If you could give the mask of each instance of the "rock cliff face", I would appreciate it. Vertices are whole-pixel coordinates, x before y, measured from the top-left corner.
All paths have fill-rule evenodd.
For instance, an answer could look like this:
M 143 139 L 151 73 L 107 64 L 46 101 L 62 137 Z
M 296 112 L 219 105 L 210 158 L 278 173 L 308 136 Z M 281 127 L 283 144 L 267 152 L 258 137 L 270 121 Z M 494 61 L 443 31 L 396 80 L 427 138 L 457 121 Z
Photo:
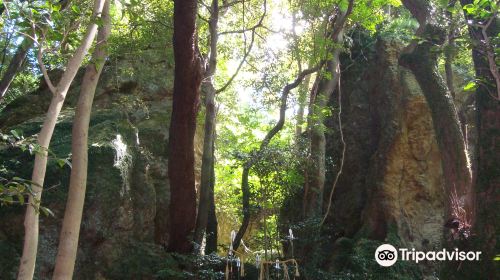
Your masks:
M 401 44 L 380 40 L 376 42 L 368 40 L 367 47 L 355 48 L 350 57 L 344 57 L 344 69 L 342 79 L 342 116 L 344 135 L 347 145 L 347 149 L 343 173 L 335 190 L 332 213 L 328 223 L 334 231 L 335 248 L 341 248 L 341 243 L 345 241 L 344 237 L 356 242 L 365 238 L 387 242 L 397 242 L 397 246 L 428 250 L 432 248 L 442 248 L 445 196 L 440 154 L 435 137 L 429 108 L 419 85 L 411 72 L 399 65 L 398 60 L 401 48 Z M 339 129 L 336 119 L 338 104 L 336 97 L 332 101 L 334 117 L 326 125 L 331 129 L 327 136 L 329 155 L 328 160 L 335 166 L 330 169 L 326 190 L 331 189 L 332 179 L 338 168 L 342 148 L 339 136 Z
M 161 244 L 169 242 L 166 233 L 168 212 L 169 192 L 167 173 L 167 156 L 168 130 L 171 108 L 171 98 L 168 84 L 154 84 L 163 79 L 152 79 L 149 83 L 137 82 L 131 77 L 117 78 L 116 73 L 127 68 L 127 64 L 114 65 L 110 63 L 105 69 L 97 90 L 89 131 L 89 168 L 87 192 L 80 237 L 80 242 L 74 279 L 150 279 L 157 272 L 164 252 Z M 69 167 L 60 168 L 54 160 L 49 160 L 43 204 L 54 212 L 54 217 L 41 215 L 40 239 L 36 275 L 36 279 L 50 279 L 54 264 L 70 173 Z M 0 117 L 0 129 L 5 132 L 15 129 L 22 132 L 28 138 L 38 133 L 50 95 L 43 86 L 38 90 L 9 105 Z M 0 209 L 0 279 L 14 279 L 22 247 L 24 208 L 8 206 Z M 57 126 L 50 149 L 57 157 L 66 158 L 71 150 L 71 131 L 75 105 L 79 90 L 81 74 L 76 78 Z M 31 178 L 32 156 L 19 150 L 0 146 L 0 161 L 9 168 L 16 171 L 16 177 Z M 167 75 L 166 69 L 157 69 L 156 75 Z

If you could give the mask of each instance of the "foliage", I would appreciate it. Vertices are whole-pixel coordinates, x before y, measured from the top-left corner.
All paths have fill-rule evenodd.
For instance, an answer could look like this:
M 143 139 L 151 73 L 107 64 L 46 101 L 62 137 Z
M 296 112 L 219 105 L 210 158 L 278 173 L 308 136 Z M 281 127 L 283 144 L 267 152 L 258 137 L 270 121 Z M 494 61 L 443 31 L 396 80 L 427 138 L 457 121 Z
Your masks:
M 381 26 L 380 30 L 378 32 L 381 37 L 386 38 L 394 39 L 402 42 L 407 44 L 413 39 L 415 31 L 418 27 L 418 24 L 414 18 L 410 15 L 408 11 L 402 10 L 397 18 L 392 19 L 385 24 Z
M 9 161 L 0 164 L 0 206 L 7 205 L 18 204 L 23 205 L 27 203 L 26 197 L 30 195 L 34 195 L 32 188 L 33 182 L 29 180 L 18 177 L 12 172 L 12 167 L 21 164 L 17 159 L 10 159 Z M 0 148 L 5 145 L 10 149 L 18 149 L 23 152 L 27 152 L 32 156 L 37 153 L 41 153 L 42 149 L 39 145 L 35 143 L 33 138 L 24 138 L 22 132 L 17 130 L 11 130 L 9 134 L 4 134 L 0 132 Z M 66 165 L 70 166 L 69 157 L 64 159 L 57 157 L 53 152 L 49 151 L 52 160 L 55 160 L 61 169 Z M 48 215 L 53 215 L 51 210 L 42 206 L 36 206 L 38 203 L 32 206 Z
M 213 254 L 203 256 L 195 255 L 190 255 L 170 254 L 165 261 L 162 269 L 157 274 L 158 279 L 170 279 L 175 280 L 190 279 L 211 280 L 224 279 L 224 275 L 225 259 Z
M 38 86 L 39 81 L 38 77 L 29 72 L 31 70 L 26 70 L 16 75 L 9 89 L 8 93 L 2 103 L 0 103 L 0 112 L 12 101 L 24 95 L 35 91 Z

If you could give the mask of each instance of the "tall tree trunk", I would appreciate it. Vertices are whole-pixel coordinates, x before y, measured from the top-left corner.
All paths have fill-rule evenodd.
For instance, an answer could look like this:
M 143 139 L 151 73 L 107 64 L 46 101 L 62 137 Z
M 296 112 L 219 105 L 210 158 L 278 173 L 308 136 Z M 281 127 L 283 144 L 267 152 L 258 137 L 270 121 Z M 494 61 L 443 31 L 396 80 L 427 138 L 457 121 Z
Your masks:
M 72 279 L 78 246 L 79 234 L 84 204 L 87 178 L 88 158 L 88 132 L 93 100 L 97 84 L 107 57 L 107 42 L 111 29 L 111 19 L 109 14 L 110 4 L 110 0 L 105 0 L 102 15 L 103 24 L 99 29 L 97 37 L 97 45 L 92 56 L 92 62 L 86 67 L 86 71 L 82 82 L 82 86 L 75 114 L 72 135 L 72 165 L 68 197 L 60 235 L 60 240 L 53 278 L 59 280 Z
M 452 67 L 455 56 L 455 51 L 456 47 L 455 38 L 456 30 L 457 28 L 455 24 L 455 20 L 452 12 L 446 11 L 446 15 L 450 23 L 448 27 L 446 43 L 445 50 L 445 60 L 444 65 L 445 69 L 446 83 L 448 89 L 453 99 L 454 99 L 456 94 L 455 91 L 454 80 L 454 76 Z M 456 0 L 450 0 L 447 6 L 449 9 L 453 8 L 456 3 Z
M 500 180 L 500 155 L 499 150 L 500 128 L 500 102 L 492 97 L 498 89 L 495 85 L 495 80 L 490 70 L 489 63 L 480 44 L 475 44 L 472 53 L 476 78 L 490 82 L 480 84 L 476 91 L 476 110 L 478 119 L 477 180 L 475 187 L 476 201 L 476 215 L 472 245 L 473 249 L 482 252 L 480 262 L 470 263 L 459 272 L 461 277 L 472 279 L 498 279 L 500 275 L 500 266 L 493 259 L 500 251 L 500 241 L 498 233 L 500 232 Z M 486 35 L 493 37 L 500 32 L 500 21 L 496 17 L 486 31 Z M 481 29 L 469 26 L 469 34 L 473 42 L 481 40 L 483 36 Z M 473 0 L 461 0 L 461 5 L 472 4 Z
M 194 242 L 199 245 L 201 245 L 206 230 L 210 204 L 210 192 L 214 192 L 211 188 L 212 171 L 214 166 L 214 144 L 213 146 L 215 135 L 215 89 L 211 83 L 207 86 L 205 100 L 206 104 L 205 129 L 203 153 L 202 159 L 201 174 L 200 193 L 197 218 L 196 221 L 196 226 L 194 236 Z
M 457 112 L 450 94 L 437 69 L 438 53 L 431 48 L 436 44 L 443 44 L 446 32 L 442 29 L 427 22 L 428 14 L 430 7 L 427 0 L 404 0 L 403 3 L 419 22 L 423 37 L 429 40 L 415 45 L 411 52 L 403 54 L 400 59 L 401 64 L 412 71 L 421 87 L 431 111 L 436 137 L 441 154 L 446 193 L 449 199 L 455 191 L 458 197 L 462 201 L 461 205 L 454 205 L 453 200 L 448 203 L 447 212 L 449 216 L 454 215 L 452 208 L 459 206 L 465 208 L 468 217 L 454 217 L 460 219 L 467 224 L 473 216 L 473 195 L 471 191 L 472 179 L 469 160 Z
M 330 79 L 321 78 L 315 94 L 313 105 L 309 114 L 309 124 L 310 150 L 308 170 L 308 180 L 304 195 L 304 217 L 312 217 L 316 215 L 320 215 L 322 206 L 326 167 L 325 162 L 326 145 L 324 119 L 325 121 L 325 112 L 327 108 L 327 103 L 335 88 L 339 74 L 337 71 L 339 64 L 339 50 L 334 50 L 333 58 L 327 64 L 326 71 L 332 75 Z
M 215 161 L 212 162 L 213 165 L 211 171 L 211 178 L 210 182 L 211 186 L 210 185 L 209 200 L 210 204 L 209 204 L 207 225 L 206 230 L 206 239 L 205 254 L 215 253 L 217 252 L 218 236 L 218 223 L 216 215 L 216 210 L 214 193 L 215 181 Z M 215 150 L 212 148 L 212 152 Z
M 445 52 L 445 65 L 444 63 L 445 68 L 446 80 L 447 87 L 449 91 L 452 98 L 454 99 L 455 97 L 455 93 L 454 80 L 453 82 L 454 77 L 452 67 L 452 63 L 453 57 L 448 50 L 446 54 Z M 451 43 L 447 46 L 452 47 L 456 46 L 455 45 L 454 43 Z
M 205 106 L 206 110 L 205 114 L 204 141 L 201 171 L 200 193 L 194 240 L 195 244 L 201 245 L 206 230 L 210 204 L 210 199 L 211 185 L 212 171 L 214 167 L 214 144 L 216 120 L 215 99 L 216 90 L 214 86 L 214 76 L 216 72 L 217 64 L 217 58 L 218 30 L 217 26 L 219 18 L 219 13 L 218 0 L 213 0 L 211 7 L 211 15 L 209 24 L 210 40 L 210 54 L 208 68 L 204 75 L 204 80 L 207 82 L 204 88 L 205 94 Z
M 196 28 L 197 10 L 197 0 L 174 0 L 174 33 L 173 37 L 175 66 L 175 72 L 172 114 L 170 129 L 168 164 L 168 173 L 171 187 L 169 252 L 186 253 L 192 252 L 191 234 L 195 227 L 196 213 L 196 197 L 194 173 L 194 148 L 193 144 L 196 126 L 196 117 L 199 105 L 199 90 L 202 76 L 200 63 L 196 48 L 197 40 Z
M 451 38 L 448 41 L 448 50 L 445 50 L 445 63 L 444 63 L 446 79 L 446 84 L 452 98 L 453 99 L 454 99 L 456 94 L 455 91 L 454 80 L 454 76 L 452 66 L 452 62 L 454 58 L 453 54 L 451 53 L 454 51 L 450 49 L 455 48 L 456 48 L 456 45 Z
M 474 227 L 479 250 L 482 252 L 481 262 L 475 265 L 475 269 L 468 272 L 471 278 L 476 275 L 474 272 L 480 273 L 486 277 L 483 279 L 498 279 L 500 275 L 500 266 L 493 259 L 500 251 L 500 239 L 498 234 L 500 230 L 500 159 L 499 144 L 500 134 L 499 130 L 500 126 L 500 103 L 489 95 L 489 91 L 493 91 L 497 88 L 493 86 L 480 86 L 476 92 L 476 104 L 478 116 L 478 141 L 479 145 L 478 150 L 478 159 L 477 180 L 475 192 L 477 198 L 476 209 L 476 222 Z M 476 53 L 474 60 L 477 77 L 487 77 L 491 75 L 487 70 L 487 62 Z M 497 22 L 497 34 L 498 32 L 498 20 Z
M 302 134 L 304 122 L 304 116 L 305 108 L 307 101 L 307 97 L 309 90 L 310 76 L 307 76 L 304 81 L 299 90 L 298 105 L 297 117 L 296 124 L 295 133 L 296 143 L 300 143 L 300 138 Z
M 2 52 L 2 58 L 0 62 L 0 73 L 2 73 L 4 69 L 5 63 L 7 56 L 8 51 L 11 41 L 13 38 L 14 34 L 6 34 L 6 38 L 4 44 L 4 46 Z
M 306 182 L 304 190 L 303 208 L 303 212 L 304 217 L 309 218 L 322 214 L 323 196 L 326 169 L 325 154 L 326 145 L 324 121 L 327 108 L 327 104 L 338 83 L 340 75 L 340 61 L 339 63 L 340 48 L 336 47 L 332 52 L 332 57 L 326 64 L 325 72 L 331 77 L 327 78 L 318 76 L 317 87 L 314 87 L 311 93 L 311 104 L 308 118 L 309 148 L 309 153 L 308 164 L 306 174 Z M 339 11 L 338 15 L 333 23 L 331 33 L 328 37 L 332 42 L 335 47 L 343 43 L 343 32 L 346 20 L 351 13 L 354 5 L 354 0 L 350 0 L 346 11 Z
M 36 155 L 32 178 L 33 183 L 32 188 L 34 195 L 29 197 L 29 201 L 24 222 L 25 234 L 23 251 L 17 280 L 32 279 L 34 272 L 38 242 L 39 218 L 38 210 L 41 200 L 47 161 L 47 152 L 56 123 L 68 90 L 81 64 L 91 45 L 97 31 L 97 25 L 93 19 L 88 27 L 81 44 L 68 62 L 64 73 L 56 88 L 40 133 L 38 135 L 38 145 L 44 150 Z M 92 17 L 97 18 L 100 14 L 103 8 L 104 0 L 95 0 Z

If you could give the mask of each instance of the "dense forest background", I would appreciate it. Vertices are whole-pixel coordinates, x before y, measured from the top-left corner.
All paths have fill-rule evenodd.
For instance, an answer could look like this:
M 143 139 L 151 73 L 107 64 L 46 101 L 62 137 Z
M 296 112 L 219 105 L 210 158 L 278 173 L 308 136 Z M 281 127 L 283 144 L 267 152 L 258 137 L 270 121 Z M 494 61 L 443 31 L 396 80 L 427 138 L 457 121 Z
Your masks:
M 123 0 L 0 0 L 0 279 L 454 279 L 499 279 L 500 275 L 500 95 L 499 0 Z M 422 251 L 441 250 L 482 251 L 480 261 L 399 261 L 392 267 L 382 267 L 374 260 L 375 249 L 383 243 Z

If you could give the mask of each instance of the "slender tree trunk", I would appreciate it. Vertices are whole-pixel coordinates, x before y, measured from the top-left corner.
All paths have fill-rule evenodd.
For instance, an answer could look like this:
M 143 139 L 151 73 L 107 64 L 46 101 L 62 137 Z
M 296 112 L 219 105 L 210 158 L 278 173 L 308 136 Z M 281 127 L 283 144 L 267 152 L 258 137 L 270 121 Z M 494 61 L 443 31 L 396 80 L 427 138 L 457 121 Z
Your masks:
M 198 211 L 194 236 L 194 242 L 199 245 L 201 245 L 206 230 L 210 203 L 210 192 L 214 192 L 211 189 L 211 181 L 214 158 L 213 144 L 215 136 L 214 132 L 215 130 L 215 90 L 211 83 L 206 90 L 206 95 L 205 99 L 206 105 L 205 128 L 204 143 L 202 161 L 201 174 L 200 193 Z
M 455 95 L 455 90 L 453 78 L 454 78 L 452 67 L 452 63 L 453 57 L 448 51 L 445 55 L 445 64 L 446 84 L 452 98 L 454 99 L 456 94 Z M 450 47 L 454 46 L 454 42 L 449 44 Z
M 194 173 L 194 149 L 193 145 L 196 125 L 196 117 L 199 105 L 199 90 L 202 77 L 199 58 L 196 49 L 197 42 L 196 38 L 197 0 L 174 0 L 174 33 L 173 37 L 175 64 L 175 72 L 172 114 L 170 129 L 168 164 L 168 173 L 171 187 L 169 252 L 186 253 L 192 252 L 192 232 L 195 228 L 196 212 L 196 197 Z
M 88 132 L 93 100 L 97 84 L 107 57 L 107 40 L 109 36 L 111 27 L 111 19 L 109 14 L 110 4 L 110 0 L 105 0 L 102 15 L 103 24 L 99 29 L 97 37 L 97 45 L 92 56 L 93 63 L 89 64 L 86 68 L 86 72 L 83 78 L 81 90 L 77 106 L 73 125 L 72 138 L 72 166 L 68 196 L 65 213 L 62 226 L 58 251 L 53 278 L 59 280 L 72 279 L 78 246 L 79 234 L 84 204 L 87 178 L 88 156 Z
M 464 222 L 470 222 L 473 216 L 473 195 L 471 191 L 472 179 L 468 157 L 458 115 L 451 96 L 437 69 L 438 54 L 432 50 L 433 44 L 442 44 L 447 34 L 444 30 L 427 22 L 427 16 L 421 16 L 428 13 L 429 6 L 427 0 L 404 0 L 403 3 L 420 23 L 422 35 L 429 40 L 422 43 L 416 44 L 411 52 L 401 55 L 400 63 L 412 71 L 420 85 L 430 108 L 436 137 L 441 154 L 446 193 L 450 199 L 454 191 L 463 202 L 460 206 L 465 208 L 468 217 L 454 217 L 460 219 Z M 447 215 L 452 216 L 453 200 L 447 206 Z
M 201 245 L 206 230 L 210 204 L 210 199 L 211 185 L 212 171 L 214 167 L 214 145 L 216 118 L 215 103 L 215 97 L 216 91 L 213 83 L 217 65 L 217 48 L 218 40 L 217 27 L 219 16 L 218 0 L 213 0 L 211 7 L 211 15 L 209 24 L 210 40 L 210 55 L 208 68 L 204 76 L 206 82 L 205 91 L 205 121 L 204 142 L 201 172 L 200 194 L 197 218 L 194 236 L 194 243 Z
M 6 58 L 11 41 L 14 34 L 7 34 L 6 37 L 4 45 L 2 52 L 2 58 L 0 64 L 0 73 L 2 73 L 3 72 L 6 59 Z
M 456 94 L 455 91 L 454 80 L 454 76 L 452 67 L 455 56 L 456 43 L 455 42 L 455 35 L 456 31 L 455 20 L 452 12 L 446 10 L 446 14 L 450 23 L 448 27 L 449 29 L 447 33 L 447 44 L 445 50 L 445 61 L 444 68 L 445 66 L 446 83 L 452 97 L 454 99 Z M 450 0 L 447 7 L 452 9 L 457 0 Z
M 328 101 L 334 90 L 337 83 L 338 75 L 337 71 L 339 64 L 338 60 L 340 51 L 335 49 L 333 57 L 327 64 L 326 71 L 331 74 L 331 79 L 322 79 L 319 83 L 311 111 L 309 115 L 310 121 L 309 133 L 310 141 L 310 151 L 308 171 L 308 189 L 304 196 L 305 204 L 304 210 L 305 217 L 312 217 L 321 214 L 322 200 L 325 181 L 325 173 L 326 169 L 325 162 L 326 145 L 324 121 L 325 117 L 324 112 L 327 108 Z
M 304 122 L 304 116 L 305 108 L 307 101 L 307 97 L 309 90 L 310 76 L 307 76 L 304 81 L 299 90 L 298 105 L 299 107 L 297 113 L 297 118 L 295 132 L 296 143 L 298 143 L 300 138 L 302 134 Z
M 32 178 L 33 183 L 32 188 L 34 195 L 29 197 L 29 201 L 24 222 L 25 234 L 23 251 L 17 280 L 32 279 L 34 272 L 38 242 L 39 219 L 38 214 L 38 210 L 41 200 L 47 161 L 47 152 L 54 129 L 65 98 L 69 88 L 87 52 L 91 45 L 97 31 L 97 25 L 93 19 L 88 27 L 81 44 L 70 59 L 67 64 L 66 70 L 56 88 L 45 119 L 41 131 L 38 136 L 38 144 L 44 150 L 36 155 Z M 94 2 L 93 17 L 98 17 L 103 8 L 104 0 L 97 0 Z
M 216 215 L 216 209 L 214 193 L 215 181 L 215 161 L 212 162 L 213 165 L 211 171 L 211 177 L 209 197 L 210 204 L 209 204 L 207 225 L 206 232 L 206 239 L 205 254 L 215 253 L 217 252 L 218 236 L 218 223 Z M 214 151 L 214 149 L 211 150 Z
M 324 113 L 327 109 L 327 104 L 338 83 L 340 75 L 340 63 L 339 58 L 340 52 L 340 48 L 336 47 L 332 52 L 332 56 L 326 64 L 325 72 L 331 77 L 329 79 L 320 77 L 317 85 L 311 93 L 311 104 L 308 118 L 309 148 L 308 169 L 306 172 L 306 182 L 304 190 L 304 200 L 303 211 L 304 217 L 309 218 L 322 214 L 323 195 L 325 180 L 326 164 L 325 159 L 326 147 L 325 130 L 324 123 L 325 117 Z M 333 23 L 331 34 L 328 38 L 336 45 L 343 44 L 343 32 L 345 23 L 353 8 L 354 0 L 350 0 L 346 11 L 340 11 Z

